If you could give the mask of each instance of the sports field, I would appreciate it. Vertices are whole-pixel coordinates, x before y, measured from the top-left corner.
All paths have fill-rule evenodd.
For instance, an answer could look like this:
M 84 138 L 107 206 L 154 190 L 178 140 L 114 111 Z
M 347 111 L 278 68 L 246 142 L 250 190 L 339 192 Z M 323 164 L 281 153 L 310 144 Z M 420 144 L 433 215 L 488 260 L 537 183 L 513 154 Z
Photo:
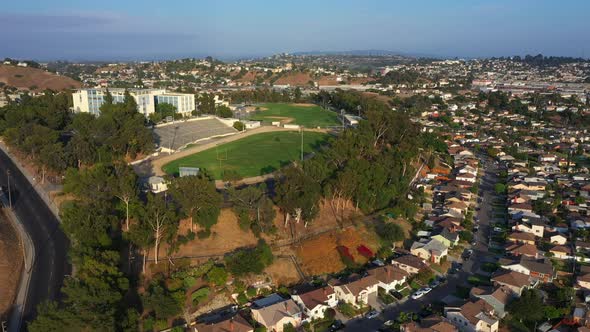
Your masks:
M 252 177 L 271 173 L 300 158 L 301 132 L 272 132 L 258 134 L 246 137 L 243 139 L 231 142 L 176 160 L 164 165 L 163 170 L 169 174 L 177 174 L 179 166 L 204 168 L 217 179 L 222 179 L 222 171 L 234 171 L 242 177 Z M 314 132 L 304 132 L 303 137 L 304 154 L 314 151 L 327 140 L 329 134 Z
M 251 120 L 261 121 L 269 123 L 275 121 L 280 121 L 283 123 L 287 123 L 300 125 L 309 128 L 335 126 L 339 125 L 340 122 L 336 113 L 331 111 L 325 110 L 316 105 L 308 104 L 295 104 L 273 103 L 270 103 L 257 106 L 261 109 L 250 117 Z

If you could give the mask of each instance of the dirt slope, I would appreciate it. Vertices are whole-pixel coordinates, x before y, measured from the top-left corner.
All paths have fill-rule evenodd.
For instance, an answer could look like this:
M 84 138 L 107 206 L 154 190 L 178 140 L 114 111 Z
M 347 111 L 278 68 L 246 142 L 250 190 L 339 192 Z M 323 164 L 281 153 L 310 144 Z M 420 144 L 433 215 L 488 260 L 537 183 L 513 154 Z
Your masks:
M 50 89 L 55 91 L 59 91 L 69 89 L 73 89 L 81 87 L 81 83 L 68 77 L 58 75 L 39 69 L 24 67 L 20 67 L 8 65 L 0 65 L 0 81 L 10 86 L 16 87 L 20 89 L 27 89 L 37 91 L 42 91 L 46 89 Z

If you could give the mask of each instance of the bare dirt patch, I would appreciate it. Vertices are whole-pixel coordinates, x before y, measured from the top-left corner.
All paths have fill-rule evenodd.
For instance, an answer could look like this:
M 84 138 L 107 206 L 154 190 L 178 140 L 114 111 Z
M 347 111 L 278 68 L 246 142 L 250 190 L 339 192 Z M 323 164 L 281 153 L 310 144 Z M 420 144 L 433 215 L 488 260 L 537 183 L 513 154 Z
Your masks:
M 300 277 L 298 273 L 292 260 L 286 257 L 276 257 L 272 265 L 266 268 L 265 273 L 271 276 L 272 280 L 275 285 L 289 285 L 297 283 L 300 281 Z
M 217 223 L 211 229 L 211 237 L 204 239 L 196 239 L 180 247 L 179 251 L 172 256 L 175 257 L 210 256 L 221 255 L 233 251 L 238 248 L 253 246 L 257 245 L 257 239 L 252 232 L 242 230 L 238 224 L 237 218 L 231 209 L 222 209 Z M 190 229 L 190 223 L 188 219 L 181 221 L 179 234 L 187 234 Z M 165 258 L 167 246 L 164 244 L 159 251 L 159 258 Z M 199 230 L 198 226 L 195 226 L 195 233 Z M 153 251 L 149 254 L 153 255 Z
M 376 235 L 364 226 L 353 226 L 341 231 L 336 231 L 327 233 L 306 241 L 295 247 L 297 257 L 301 263 L 302 268 L 305 274 L 310 275 L 319 275 L 327 273 L 332 273 L 340 271 L 345 267 L 336 248 L 339 246 L 344 246 L 348 247 L 350 252 L 353 256 L 355 261 L 362 264 L 367 262 L 367 259 L 359 254 L 356 248 L 361 245 L 365 245 L 375 252 L 378 248 L 378 241 Z
M 5 216 L 0 213 L 0 300 L 0 317 L 5 317 L 9 310 L 14 300 L 17 290 L 23 262 L 20 242 L 16 232 Z
M 57 91 L 82 87 L 81 83 L 71 78 L 50 73 L 40 69 L 7 65 L 0 65 L 0 82 L 22 89 L 28 89 L 36 91 L 42 91 L 46 89 L 49 89 Z
M 305 86 L 309 84 L 309 82 L 313 80 L 309 73 L 294 72 L 290 73 L 284 74 L 276 80 L 274 84 L 279 85 Z

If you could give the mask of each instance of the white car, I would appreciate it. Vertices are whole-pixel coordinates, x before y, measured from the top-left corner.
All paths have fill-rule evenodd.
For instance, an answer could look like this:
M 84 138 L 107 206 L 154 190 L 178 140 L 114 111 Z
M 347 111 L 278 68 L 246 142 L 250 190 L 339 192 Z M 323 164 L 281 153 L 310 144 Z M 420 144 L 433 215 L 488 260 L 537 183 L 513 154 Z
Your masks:
M 424 294 L 427 294 L 432 291 L 432 288 L 428 287 L 424 287 L 426 288 L 422 288 L 420 291 Z
M 379 314 L 380 313 L 375 310 L 373 310 L 369 312 L 364 316 L 368 319 L 372 319 L 378 317 Z
M 411 295 L 412 300 L 413 299 L 417 299 L 421 298 L 424 294 L 423 292 L 419 290 L 420 291 L 418 291 Z

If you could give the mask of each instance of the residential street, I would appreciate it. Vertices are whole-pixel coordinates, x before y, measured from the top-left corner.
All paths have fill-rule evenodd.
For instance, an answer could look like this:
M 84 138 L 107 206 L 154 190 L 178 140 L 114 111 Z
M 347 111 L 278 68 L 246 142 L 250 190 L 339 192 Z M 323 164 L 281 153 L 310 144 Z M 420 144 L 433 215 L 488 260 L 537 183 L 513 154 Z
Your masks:
M 478 198 L 483 199 L 479 205 L 480 209 L 476 212 L 476 217 L 478 221 L 479 229 L 475 237 L 478 243 L 474 248 L 474 252 L 468 261 L 464 262 L 463 266 L 463 270 L 456 274 L 448 276 L 448 281 L 417 300 L 412 299 L 409 297 L 396 304 L 386 307 L 380 316 L 374 319 L 370 320 L 363 318 L 351 320 L 346 323 L 345 331 L 375 331 L 379 329 L 385 321 L 396 319 L 401 312 L 419 312 L 424 307 L 431 303 L 440 302 L 446 297 L 455 294 L 458 285 L 472 286 L 467 283 L 467 278 L 472 274 L 478 271 L 483 263 L 493 260 L 493 256 L 488 254 L 488 240 L 490 232 L 490 221 L 492 214 L 492 202 L 495 196 L 494 185 L 497 179 L 497 169 L 491 161 L 486 161 L 485 166 L 480 166 L 485 172 L 480 182 L 480 192 Z

